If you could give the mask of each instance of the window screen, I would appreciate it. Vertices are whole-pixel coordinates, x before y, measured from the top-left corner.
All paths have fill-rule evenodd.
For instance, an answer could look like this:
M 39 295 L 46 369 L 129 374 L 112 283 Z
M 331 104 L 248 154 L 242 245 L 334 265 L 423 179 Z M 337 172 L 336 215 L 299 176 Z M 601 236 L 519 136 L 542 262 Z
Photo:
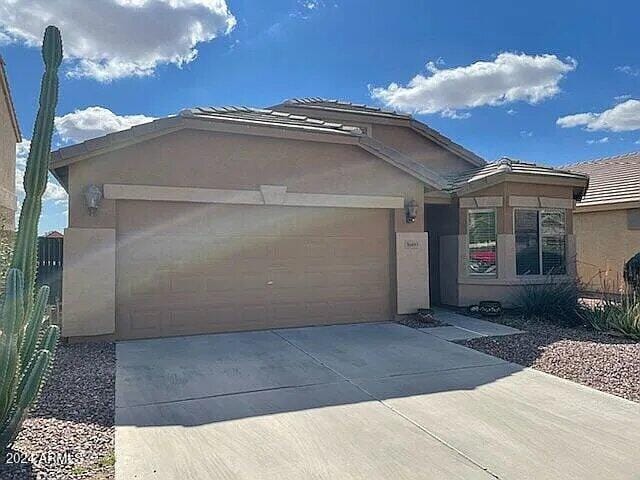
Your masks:
M 515 223 L 516 261 L 516 271 L 517 275 L 533 275 L 540 274 L 539 250 L 540 252 L 538 212 L 534 210 L 516 210 L 514 219 Z
M 495 211 L 470 211 L 468 217 L 469 251 L 469 273 L 474 274 L 496 274 L 496 216 Z

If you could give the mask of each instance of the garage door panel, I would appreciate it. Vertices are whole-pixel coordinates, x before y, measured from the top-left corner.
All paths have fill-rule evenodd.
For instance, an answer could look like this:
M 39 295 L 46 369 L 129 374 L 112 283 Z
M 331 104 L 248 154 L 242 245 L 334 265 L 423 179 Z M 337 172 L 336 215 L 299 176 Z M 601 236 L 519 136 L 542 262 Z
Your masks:
M 391 212 L 387 210 L 179 204 L 160 202 L 119 201 L 117 207 L 117 333 L 120 338 L 136 338 L 309 325 L 386 320 L 390 319 L 390 244 Z

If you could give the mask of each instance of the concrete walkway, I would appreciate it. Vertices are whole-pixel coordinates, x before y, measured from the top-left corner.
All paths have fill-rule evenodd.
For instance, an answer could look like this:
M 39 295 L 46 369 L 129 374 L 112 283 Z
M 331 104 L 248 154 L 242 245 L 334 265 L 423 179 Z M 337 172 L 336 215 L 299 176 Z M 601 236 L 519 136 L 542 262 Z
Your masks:
M 145 479 L 425 479 L 638 479 L 637 447 L 640 443 L 640 405 L 538 372 L 522 368 L 407 327 L 394 324 L 359 324 L 126 342 L 117 344 L 116 407 L 116 480 Z
M 456 313 L 452 311 L 443 309 L 434 309 L 434 315 L 436 319 L 449 324 L 449 326 L 433 327 L 419 329 L 425 332 L 448 341 L 464 340 L 481 337 L 510 335 L 523 333 L 522 331 L 511 327 L 480 319 Z

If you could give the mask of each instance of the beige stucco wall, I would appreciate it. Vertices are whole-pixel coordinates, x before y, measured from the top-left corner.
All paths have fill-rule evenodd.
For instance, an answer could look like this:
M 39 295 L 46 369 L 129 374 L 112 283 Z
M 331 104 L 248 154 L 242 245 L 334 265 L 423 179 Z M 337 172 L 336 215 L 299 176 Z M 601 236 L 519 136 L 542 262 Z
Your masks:
M 412 177 L 355 145 L 341 144 L 191 130 L 183 130 L 107 153 L 70 165 L 68 174 L 69 194 L 69 232 L 93 231 L 113 231 L 117 224 L 118 200 L 104 199 L 96 215 L 90 217 L 84 203 L 83 192 L 89 184 L 114 184 L 147 185 L 233 190 L 260 190 L 261 185 L 286 186 L 288 192 L 348 195 L 378 195 L 402 197 L 407 201 L 415 199 L 420 207 L 415 223 L 406 223 L 404 208 L 394 209 L 394 226 L 389 233 L 395 247 L 395 232 L 418 232 L 424 235 L 423 184 Z M 82 257 L 91 257 L 92 251 L 101 247 L 88 244 L 77 247 L 65 240 L 65 271 L 71 281 L 65 284 L 68 299 L 73 299 L 75 306 L 65 307 L 65 323 L 70 308 L 75 312 L 89 311 L 94 298 L 86 293 L 95 284 L 104 281 L 93 281 L 91 276 L 73 271 L 81 263 Z M 96 320 L 92 317 L 81 326 L 80 313 L 73 313 L 66 334 L 83 336 L 103 334 L 111 328 L 114 321 L 101 317 Z M 391 276 L 395 292 L 395 281 L 406 284 L 404 278 L 417 279 L 415 268 L 408 268 L 398 273 L 395 269 L 396 253 L 394 247 L 390 253 L 390 262 L 394 267 Z
M 401 126 L 376 124 L 372 128 L 372 137 L 380 141 L 428 167 L 437 172 L 445 175 L 464 171 L 476 167 L 453 153 L 441 147 L 432 141 L 410 128 Z
M 463 195 L 459 200 L 459 206 L 464 207 L 473 204 L 480 208 L 492 208 L 496 210 L 497 234 L 497 243 L 496 274 L 492 276 L 482 276 L 468 274 L 468 252 L 467 219 L 470 208 L 460 208 L 460 235 L 443 236 L 440 243 L 441 255 L 446 256 L 445 261 L 441 260 L 440 280 L 442 303 L 463 306 L 475 304 L 482 300 L 498 300 L 507 306 L 511 306 L 513 297 L 524 284 L 540 284 L 546 281 L 547 277 L 543 275 L 516 276 L 515 247 L 515 236 L 513 232 L 513 209 L 510 205 L 510 198 L 516 196 L 518 200 L 529 199 L 532 204 L 540 205 L 548 203 L 565 205 L 567 236 L 566 243 L 567 275 L 555 276 L 559 281 L 575 276 L 576 241 L 573 234 L 572 201 L 572 187 L 553 185 L 505 182 Z M 456 262 L 452 259 L 457 255 Z
M 398 277 L 397 286 L 397 314 L 415 313 L 418 308 L 426 308 L 430 306 L 428 285 L 429 279 L 428 235 L 425 231 L 415 233 L 396 233 L 396 265 Z
M 8 93 L 4 91 L 0 84 L 0 222 L 4 216 L 8 221 L 5 225 L 13 229 L 14 215 L 16 207 L 15 184 L 15 167 L 16 145 L 16 137 L 10 115 L 10 111 L 5 98 Z
M 79 336 L 108 335 L 115 331 L 115 240 L 115 229 L 66 228 L 64 235 L 64 249 L 65 265 L 63 271 L 63 322 L 62 335 L 66 337 Z
M 629 230 L 628 215 L 628 210 L 614 210 L 585 213 L 574 213 L 574 229 L 576 237 L 577 261 L 578 276 L 589 290 L 597 291 L 603 289 L 610 291 L 616 291 L 623 286 L 623 270 L 625 262 L 640 251 L 640 230 Z

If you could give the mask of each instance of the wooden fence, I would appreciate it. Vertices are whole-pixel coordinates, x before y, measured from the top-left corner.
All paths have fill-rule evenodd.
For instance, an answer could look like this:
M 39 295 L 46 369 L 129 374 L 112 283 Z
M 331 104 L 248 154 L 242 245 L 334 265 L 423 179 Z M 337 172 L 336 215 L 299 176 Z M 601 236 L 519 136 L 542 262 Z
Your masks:
M 61 300 L 62 294 L 63 247 L 63 238 L 58 238 L 38 237 L 37 285 L 49 285 L 50 289 L 49 304 L 56 304 Z

